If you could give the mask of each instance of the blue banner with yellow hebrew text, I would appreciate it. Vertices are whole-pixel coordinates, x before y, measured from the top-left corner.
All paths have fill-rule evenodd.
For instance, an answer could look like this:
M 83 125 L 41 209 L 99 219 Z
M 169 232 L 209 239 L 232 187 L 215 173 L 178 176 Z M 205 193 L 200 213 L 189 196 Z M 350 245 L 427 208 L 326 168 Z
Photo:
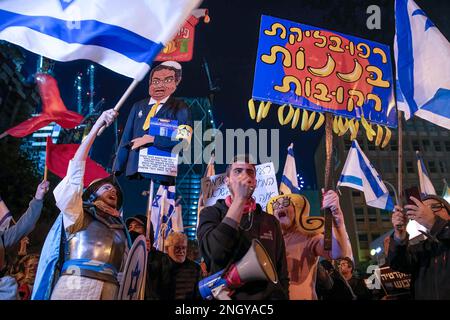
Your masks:
M 360 119 L 362 115 L 369 122 L 397 128 L 397 112 L 394 98 L 392 68 L 389 47 L 379 43 L 286 20 L 263 15 L 261 21 L 260 32 L 252 95 L 254 100 L 269 101 L 276 104 L 288 104 L 311 111 L 326 112 L 352 119 Z

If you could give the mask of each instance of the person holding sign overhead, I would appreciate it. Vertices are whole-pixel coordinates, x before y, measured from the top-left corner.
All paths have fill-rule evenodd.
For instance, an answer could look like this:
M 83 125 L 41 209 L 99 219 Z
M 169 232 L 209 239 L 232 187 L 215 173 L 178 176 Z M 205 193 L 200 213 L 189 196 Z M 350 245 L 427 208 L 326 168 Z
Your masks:
M 149 88 L 150 99 L 146 98 L 134 104 L 130 112 L 116 155 L 113 167 L 113 170 L 117 176 L 123 173 L 130 179 L 152 179 L 166 185 L 173 185 L 175 181 L 173 176 L 148 173 L 138 170 L 140 153 L 149 146 L 153 146 L 162 151 L 170 153 L 177 144 L 181 141 L 185 141 L 189 142 L 192 134 L 192 124 L 190 111 L 188 107 L 183 101 L 173 98 L 172 95 L 176 90 L 181 80 L 182 72 L 182 67 L 178 62 L 172 61 L 166 61 L 155 67 L 150 73 Z M 161 126 L 159 131 L 154 130 L 151 126 L 158 119 L 166 125 L 169 120 L 173 129 L 175 127 L 174 133 L 166 126 Z

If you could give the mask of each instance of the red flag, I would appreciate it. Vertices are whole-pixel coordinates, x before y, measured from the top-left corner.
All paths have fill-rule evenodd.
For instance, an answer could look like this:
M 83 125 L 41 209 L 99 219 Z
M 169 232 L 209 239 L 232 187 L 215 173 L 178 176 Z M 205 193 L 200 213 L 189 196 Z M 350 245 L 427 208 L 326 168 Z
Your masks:
M 60 178 L 64 178 L 66 175 L 69 162 L 74 156 L 79 146 L 78 144 L 53 144 L 52 140 L 49 135 L 47 138 L 47 145 L 46 164 L 48 169 Z M 96 179 L 108 177 L 109 175 L 102 166 L 93 160 L 88 157 L 86 161 L 85 173 L 84 178 L 84 186 L 88 186 L 92 181 Z
M 52 122 L 55 122 L 64 128 L 70 129 L 75 127 L 80 124 L 83 119 L 83 116 L 75 112 L 67 110 L 61 98 L 56 80 L 48 74 L 36 74 L 36 80 L 41 98 L 42 102 L 42 110 L 41 114 L 25 121 L 6 131 L 2 136 L 8 134 L 15 137 L 21 138 L 30 134 L 47 125 Z
M 166 44 L 166 45 L 157 56 L 154 61 L 166 61 L 170 60 L 182 62 L 191 61 L 193 55 L 194 45 L 195 27 L 198 23 L 200 18 L 204 17 L 204 22 L 209 23 L 210 19 L 208 13 L 208 9 L 194 9 L 191 15 L 180 28 L 174 38 Z

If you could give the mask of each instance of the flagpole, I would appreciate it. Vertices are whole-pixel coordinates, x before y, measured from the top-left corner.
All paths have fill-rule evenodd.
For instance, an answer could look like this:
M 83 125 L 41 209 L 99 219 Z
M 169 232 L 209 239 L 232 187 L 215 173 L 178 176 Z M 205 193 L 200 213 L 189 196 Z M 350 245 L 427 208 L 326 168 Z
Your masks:
M 114 107 L 114 111 L 118 112 L 127 98 L 128 98 L 131 93 L 139 83 L 141 81 L 134 79 L 132 83 L 130 85 L 117 103 Z M 104 126 L 102 126 L 99 131 L 97 135 L 98 136 L 100 136 L 102 134 L 106 127 Z
M 46 143 L 45 161 L 44 174 L 43 180 L 46 181 L 47 181 L 48 169 L 47 165 L 48 155 L 48 145 L 49 139 L 50 139 L 52 138 L 47 138 Z
M 325 189 L 325 192 L 332 189 L 332 181 L 333 171 L 332 160 L 333 138 L 333 134 L 332 130 L 333 120 L 331 112 L 325 114 L 326 119 L 325 128 L 325 144 L 326 152 L 325 175 L 325 181 L 324 185 Z M 332 214 L 330 209 L 326 207 L 325 212 L 324 239 L 324 250 L 328 251 L 332 251 Z
M 146 242 L 150 242 L 151 222 L 151 214 L 153 199 L 154 184 L 153 180 L 150 180 L 149 193 L 148 198 L 147 211 L 146 216 L 147 214 L 146 233 Z M 144 266 L 144 271 L 142 283 L 141 288 L 139 295 L 139 300 L 144 300 L 145 294 L 145 290 L 147 278 L 147 266 Z M 152 248 L 146 248 L 149 252 Z
M 403 116 L 403 112 L 399 110 L 397 114 L 398 118 L 398 164 L 397 187 L 397 198 L 398 200 L 397 205 L 402 206 L 403 204 L 403 124 L 402 120 Z M 402 225 L 397 225 L 397 230 L 401 231 L 404 227 L 403 223 Z
M 163 192 L 161 199 L 160 210 L 160 216 L 164 216 L 165 207 L 165 203 L 167 196 L 167 189 L 164 189 Z M 162 251 L 165 252 L 164 246 L 166 229 L 167 229 L 168 221 L 165 222 L 166 227 L 162 230 L 162 232 L 160 236 L 162 239 Z M 161 227 L 162 227 L 164 222 L 160 223 Z M 175 208 L 174 209 L 175 211 Z

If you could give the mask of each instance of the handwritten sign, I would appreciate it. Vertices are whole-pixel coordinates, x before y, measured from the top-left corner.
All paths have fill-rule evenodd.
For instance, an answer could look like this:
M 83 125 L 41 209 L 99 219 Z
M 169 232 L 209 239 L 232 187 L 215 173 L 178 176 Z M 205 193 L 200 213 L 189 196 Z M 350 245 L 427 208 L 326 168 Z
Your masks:
M 253 196 L 258 204 L 265 210 L 267 204 L 271 198 L 278 195 L 278 185 L 276 179 L 275 170 L 272 162 L 261 164 L 256 166 L 256 174 L 257 184 L 253 194 Z M 217 200 L 226 198 L 230 194 L 225 182 L 226 173 L 203 178 L 201 182 L 205 205 L 210 206 L 215 204 Z
M 359 119 L 363 117 L 370 122 L 397 128 L 397 120 L 393 88 L 393 80 L 389 47 L 375 42 L 298 23 L 263 15 L 261 20 L 260 33 L 252 96 L 255 100 L 268 101 L 278 104 L 288 104 L 312 111 L 326 112 L 352 119 Z

